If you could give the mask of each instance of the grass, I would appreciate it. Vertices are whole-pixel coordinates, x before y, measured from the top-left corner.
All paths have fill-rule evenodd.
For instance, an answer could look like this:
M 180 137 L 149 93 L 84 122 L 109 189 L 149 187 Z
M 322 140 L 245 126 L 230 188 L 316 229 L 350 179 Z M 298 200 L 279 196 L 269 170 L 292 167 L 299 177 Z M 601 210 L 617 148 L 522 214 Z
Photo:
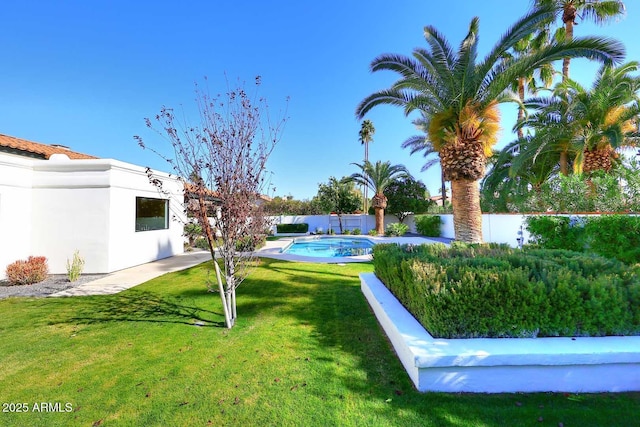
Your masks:
M 608 394 L 504 394 L 500 395 L 417 393 L 377 323 L 359 289 L 358 272 L 373 270 L 372 264 L 325 265 L 264 260 L 238 291 L 238 323 L 231 331 L 224 329 L 219 296 L 207 292 L 203 283 L 209 270 L 204 265 L 160 277 L 118 295 L 56 299 L 9 299 L 0 301 L 0 346 L 2 403 L 27 403 L 28 413 L 0 413 L 0 425 L 7 426 L 198 426 L 249 425 L 298 426 L 476 426 L 537 425 L 624 426 L 633 424 L 640 407 L 640 393 Z M 72 412 L 32 412 L 36 402 L 71 404 Z

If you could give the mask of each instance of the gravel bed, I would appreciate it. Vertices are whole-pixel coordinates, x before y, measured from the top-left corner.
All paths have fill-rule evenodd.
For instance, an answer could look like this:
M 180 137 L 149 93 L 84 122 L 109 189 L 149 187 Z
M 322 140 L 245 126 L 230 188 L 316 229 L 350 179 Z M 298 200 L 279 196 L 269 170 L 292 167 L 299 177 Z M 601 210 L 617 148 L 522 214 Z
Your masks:
M 63 290 L 76 287 L 85 283 L 107 276 L 107 274 L 91 274 L 81 275 L 75 282 L 69 282 L 67 275 L 49 275 L 44 281 L 30 285 L 18 285 L 12 286 L 6 281 L 0 281 L 0 299 L 10 297 L 45 297 Z

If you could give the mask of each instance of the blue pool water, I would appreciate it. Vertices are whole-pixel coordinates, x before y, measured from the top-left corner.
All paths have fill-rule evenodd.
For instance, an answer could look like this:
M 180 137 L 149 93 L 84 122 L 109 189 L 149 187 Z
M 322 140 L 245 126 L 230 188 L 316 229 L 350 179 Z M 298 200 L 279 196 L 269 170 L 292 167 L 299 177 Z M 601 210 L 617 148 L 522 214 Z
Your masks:
M 283 253 L 303 256 L 316 257 L 345 257 L 371 254 L 374 244 L 371 240 L 364 238 L 330 237 L 318 237 L 314 238 L 300 238 L 296 239 L 289 245 L 282 250 Z

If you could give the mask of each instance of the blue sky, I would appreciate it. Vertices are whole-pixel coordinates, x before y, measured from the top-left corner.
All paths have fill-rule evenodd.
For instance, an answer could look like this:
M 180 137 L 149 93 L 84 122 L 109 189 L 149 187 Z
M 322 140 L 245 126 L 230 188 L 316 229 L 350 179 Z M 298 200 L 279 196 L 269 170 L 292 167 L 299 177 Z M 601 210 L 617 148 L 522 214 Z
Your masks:
M 491 47 L 508 26 L 527 11 L 529 0 L 462 0 L 438 1 L 396 0 L 303 2 L 299 1 L 153 1 L 95 0 L 39 1 L 25 0 L 0 3 L 0 47 L 3 61 L 0 71 L 0 133 L 44 143 L 64 144 L 78 151 L 168 171 L 167 165 L 155 155 L 138 147 L 132 136 L 141 135 L 150 143 L 161 142 L 144 127 L 144 117 L 153 117 L 163 105 L 189 110 L 193 105 L 195 84 L 207 76 L 211 93 L 223 92 L 228 82 L 239 79 L 251 84 L 256 75 L 262 76 L 261 94 L 267 98 L 274 116 L 285 109 L 288 96 L 288 124 L 268 164 L 276 195 L 292 195 L 297 199 L 312 198 L 319 183 L 356 172 L 351 163 L 363 160 L 363 149 L 358 140 L 359 123 L 354 116 L 355 106 L 368 94 L 389 86 L 397 77 L 392 73 L 369 73 L 370 60 L 383 53 L 411 54 L 412 48 L 425 45 L 422 32 L 424 25 L 434 25 L 457 47 L 474 15 L 480 17 L 480 50 Z M 399 109 L 383 105 L 368 114 L 377 130 L 370 148 L 370 159 L 402 163 L 436 195 L 440 172 L 437 165 L 426 173 L 420 172 L 424 159 L 400 148 L 400 144 L 416 131 Z M 627 14 L 623 19 L 600 27 L 581 22 L 575 29 L 576 35 L 604 35 L 623 41 L 627 50 L 627 60 L 640 60 L 640 44 L 636 43 L 640 14 L 640 1 L 627 1 Z M 589 86 L 598 67 L 583 60 L 572 61 L 571 76 Z M 515 109 L 503 107 L 503 130 L 499 148 L 512 140 Z

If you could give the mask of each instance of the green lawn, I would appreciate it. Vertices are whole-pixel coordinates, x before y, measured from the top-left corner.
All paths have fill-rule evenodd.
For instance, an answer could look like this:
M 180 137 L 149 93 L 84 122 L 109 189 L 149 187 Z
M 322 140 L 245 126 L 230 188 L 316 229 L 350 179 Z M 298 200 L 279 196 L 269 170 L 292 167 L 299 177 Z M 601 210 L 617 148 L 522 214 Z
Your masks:
M 231 331 L 224 329 L 219 296 L 207 292 L 203 283 L 208 269 L 203 266 L 169 274 L 117 295 L 55 299 L 9 299 L 0 301 L 0 389 L 4 410 L 16 409 L 8 403 L 27 403 L 28 413 L 0 413 L 1 426 L 225 426 L 502 426 L 506 425 L 627 426 L 637 422 L 640 411 L 640 393 L 586 395 L 564 394 L 515 394 L 493 395 L 417 393 L 360 293 L 358 272 L 372 270 L 371 264 L 325 265 L 265 260 L 238 290 L 238 323 Z M 69 408 L 72 412 L 33 412 L 34 403 L 59 403 L 61 411 Z

